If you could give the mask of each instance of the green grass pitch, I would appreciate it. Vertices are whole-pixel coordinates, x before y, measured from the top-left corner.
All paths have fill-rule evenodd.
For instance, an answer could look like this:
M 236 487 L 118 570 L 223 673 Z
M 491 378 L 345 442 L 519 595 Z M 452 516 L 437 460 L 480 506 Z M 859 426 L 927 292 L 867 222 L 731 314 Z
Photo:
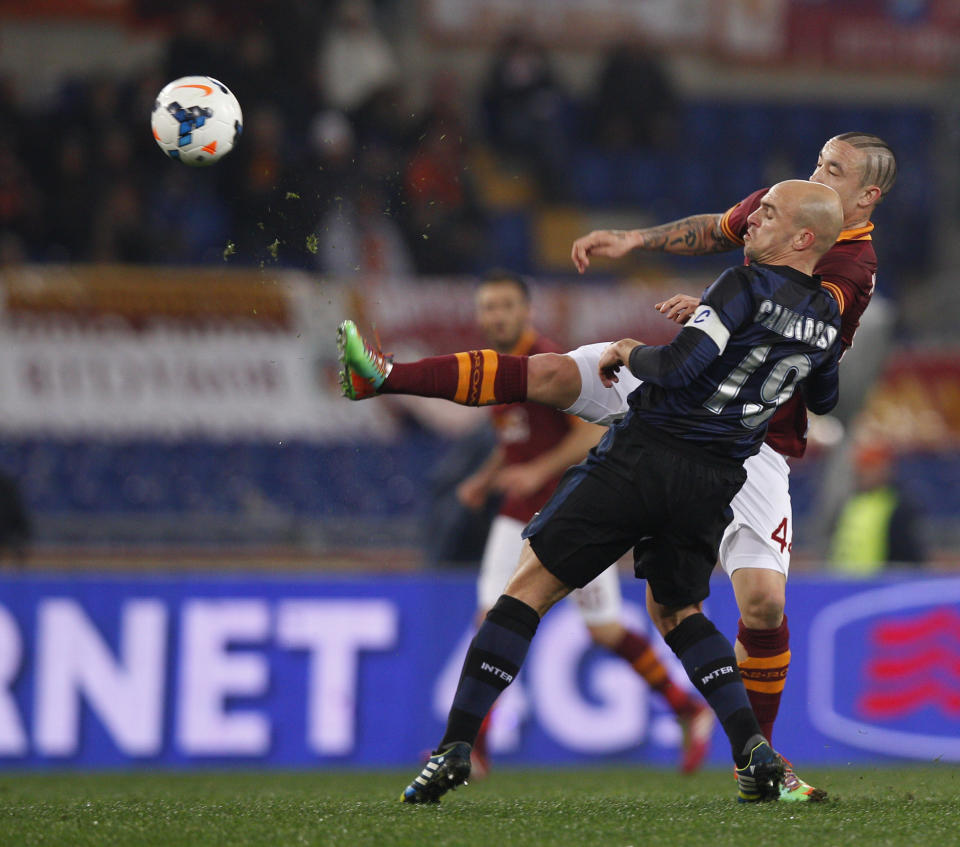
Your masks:
M 440 805 L 421 807 L 398 803 L 400 792 L 417 767 L 401 771 L 258 772 L 47 774 L 0 773 L 0 846 L 15 847 L 34 845 L 172 847 L 315 845 L 342 847 L 406 845 L 468 847 L 613 846 L 691 845 L 752 847 L 756 845 L 860 845 L 960 845 L 960 767 L 947 765 L 800 770 L 807 779 L 830 789 L 832 800 L 811 807 L 789 804 L 737 805 L 731 772 L 713 771 L 686 778 L 669 771 L 634 768 L 596 768 L 544 770 L 499 769 L 486 780 L 449 793 Z

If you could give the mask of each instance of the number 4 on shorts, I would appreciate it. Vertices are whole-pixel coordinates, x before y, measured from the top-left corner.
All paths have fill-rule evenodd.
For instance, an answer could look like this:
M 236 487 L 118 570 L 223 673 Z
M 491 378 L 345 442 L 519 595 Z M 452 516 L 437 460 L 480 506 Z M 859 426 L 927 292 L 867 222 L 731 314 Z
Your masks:
M 792 552 L 792 542 L 788 543 L 787 537 L 788 523 L 788 518 L 784 517 L 773 532 L 770 537 L 779 544 L 781 554 L 785 551 Z

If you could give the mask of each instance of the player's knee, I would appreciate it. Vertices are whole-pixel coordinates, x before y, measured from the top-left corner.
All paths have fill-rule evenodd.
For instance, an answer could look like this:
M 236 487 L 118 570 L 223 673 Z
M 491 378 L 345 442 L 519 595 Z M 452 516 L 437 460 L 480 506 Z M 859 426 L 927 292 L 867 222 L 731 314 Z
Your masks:
M 654 626 L 661 636 L 665 637 L 672 631 L 687 617 L 694 614 L 702 614 L 703 610 L 702 602 L 684 606 L 668 606 L 662 605 L 656 601 L 648 584 L 646 595 L 646 603 L 648 614 Z
M 552 353 L 539 353 L 530 357 L 528 364 L 528 380 L 534 380 L 539 384 L 545 385 L 561 381 L 567 368 L 567 363 L 573 365 L 572 360 L 564 354 Z
M 753 629 L 772 629 L 778 627 L 782 622 L 784 613 L 785 599 L 783 593 L 766 586 L 758 586 L 757 588 L 747 591 L 741 600 L 740 605 L 741 618 L 747 627 Z
M 567 355 L 554 353 L 543 353 L 531 356 L 528 362 L 527 385 L 527 398 L 532 401 L 562 409 L 568 408 L 578 399 L 580 392 L 580 374 L 576 362 Z

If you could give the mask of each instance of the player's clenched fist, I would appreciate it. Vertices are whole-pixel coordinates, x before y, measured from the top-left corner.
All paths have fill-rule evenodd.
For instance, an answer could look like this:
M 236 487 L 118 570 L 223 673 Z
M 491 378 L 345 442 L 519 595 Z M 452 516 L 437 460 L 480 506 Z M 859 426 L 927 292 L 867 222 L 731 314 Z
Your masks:
M 627 364 L 631 351 L 642 343 L 633 339 L 623 339 L 609 345 L 602 353 L 598 365 L 599 377 L 603 385 L 608 388 L 620 380 L 616 374 L 620 367 Z

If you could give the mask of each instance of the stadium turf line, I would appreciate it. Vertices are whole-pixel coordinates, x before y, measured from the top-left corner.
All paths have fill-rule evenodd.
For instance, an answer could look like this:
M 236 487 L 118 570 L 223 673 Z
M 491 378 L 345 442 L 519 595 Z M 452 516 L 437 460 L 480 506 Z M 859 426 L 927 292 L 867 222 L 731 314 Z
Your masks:
M 614 845 L 740 847 L 751 845 L 882 846 L 960 844 L 960 767 L 945 765 L 801 770 L 806 778 L 829 789 L 835 799 L 818 806 L 775 804 L 740 806 L 734 802 L 734 782 L 729 771 L 714 771 L 685 778 L 672 772 L 634 768 L 589 768 L 546 771 L 499 769 L 488 779 L 450 793 L 439 806 L 418 807 L 402 805 L 397 798 L 413 770 L 393 771 L 260 772 L 45 774 L 0 773 L 0 845 L 23 847 L 34 845 L 174 847 L 321 845 L 325 847 L 393 846 L 516 847 Z

